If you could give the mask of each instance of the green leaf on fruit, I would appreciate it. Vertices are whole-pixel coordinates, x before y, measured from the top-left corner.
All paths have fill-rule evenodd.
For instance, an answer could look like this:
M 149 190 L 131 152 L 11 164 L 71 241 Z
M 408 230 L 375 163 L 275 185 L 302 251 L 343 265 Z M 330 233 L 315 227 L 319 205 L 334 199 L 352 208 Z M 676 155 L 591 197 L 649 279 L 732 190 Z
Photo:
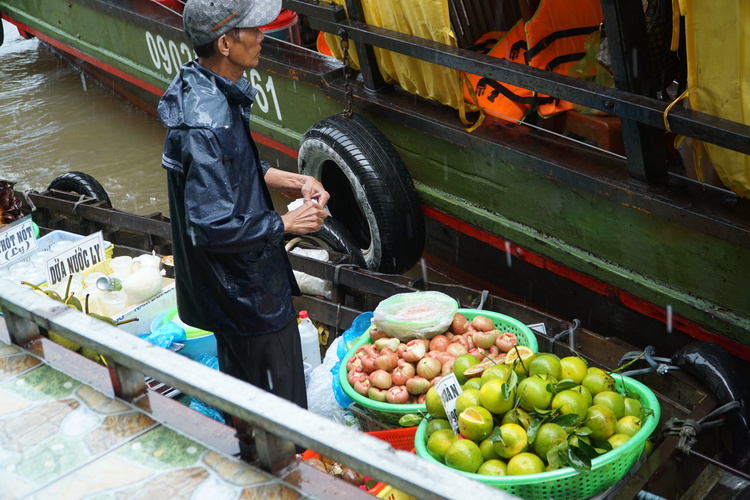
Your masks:
M 580 471 L 590 471 L 592 466 L 590 456 L 581 448 L 574 446 L 570 446 L 567 451 L 568 466 Z M 584 443 L 581 444 L 588 446 Z
M 578 386 L 580 384 L 577 384 L 573 381 L 569 379 L 565 379 L 558 382 L 555 387 L 555 393 L 558 393 L 564 390 L 573 389 L 573 388 Z
M 592 446 L 583 440 L 579 438 L 577 446 L 573 446 L 570 448 L 575 448 L 577 453 L 579 457 L 586 457 L 590 464 L 590 460 L 596 457 L 600 454 Z
M 595 449 L 600 450 L 598 454 L 602 454 L 612 450 L 613 449 L 611 443 L 605 439 L 591 439 L 591 444 Z
M 576 424 L 578 419 L 578 415 L 574 413 L 570 413 L 568 414 L 555 416 L 551 421 L 565 428 L 571 427 Z
M 530 424 L 527 430 L 527 439 L 529 444 L 532 444 L 537 434 L 539 429 L 544 422 L 544 419 L 534 419 Z
M 504 443 L 502 436 L 502 432 L 499 426 L 496 426 L 493 430 L 492 434 L 489 437 L 485 438 L 489 441 L 494 442 L 499 442 Z
M 413 414 L 405 414 L 399 418 L 399 424 L 403 427 L 411 427 L 419 425 L 423 418 L 421 415 Z

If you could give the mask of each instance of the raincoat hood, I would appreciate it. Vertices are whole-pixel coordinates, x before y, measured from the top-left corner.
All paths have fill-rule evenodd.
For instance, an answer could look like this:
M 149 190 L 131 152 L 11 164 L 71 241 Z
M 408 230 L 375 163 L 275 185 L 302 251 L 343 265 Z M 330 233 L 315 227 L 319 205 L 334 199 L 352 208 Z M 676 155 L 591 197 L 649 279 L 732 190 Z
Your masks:
M 243 77 L 235 83 L 206 69 L 195 61 L 191 61 L 183 66 L 162 98 L 157 108 L 158 115 L 163 124 L 169 128 L 218 128 L 230 126 L 232 118 L 232 107 L 239 105 L 247 108 L 251 106 L 258 91 Z

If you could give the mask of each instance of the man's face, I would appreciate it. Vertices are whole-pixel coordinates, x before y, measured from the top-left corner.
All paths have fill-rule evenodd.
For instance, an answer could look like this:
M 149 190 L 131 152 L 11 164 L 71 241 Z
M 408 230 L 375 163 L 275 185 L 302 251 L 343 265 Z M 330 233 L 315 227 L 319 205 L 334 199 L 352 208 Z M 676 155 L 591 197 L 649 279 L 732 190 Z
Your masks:
M 231 44 L 231 48 L 228 57 L 230 62 L 235 65 L 243 68 L 243 71 L 247 69 L 254 68 L 259 64 L 259 56 L 261 49 L 261 43 L 265 36 L 259 28 L 240 28 L 236 30 L 236 37 L 230 36 Z

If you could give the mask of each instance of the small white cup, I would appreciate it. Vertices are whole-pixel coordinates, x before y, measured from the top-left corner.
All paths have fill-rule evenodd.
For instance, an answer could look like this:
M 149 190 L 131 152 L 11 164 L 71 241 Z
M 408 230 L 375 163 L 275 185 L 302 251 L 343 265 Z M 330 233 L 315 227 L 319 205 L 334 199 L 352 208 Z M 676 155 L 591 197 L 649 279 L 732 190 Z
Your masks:
M 122 291 L 109 291 L 100 294 L 98 303 L 104 316 L 113 317 L 115 316 L 126 308 L 128 298 L 126 293 Z
M 119 277 L 128 277 L 131 273 L 131 268 L 133 260 L 131 256 L 121 256 L 111 259 L 109 264 L 113 274 L 117 275 Z

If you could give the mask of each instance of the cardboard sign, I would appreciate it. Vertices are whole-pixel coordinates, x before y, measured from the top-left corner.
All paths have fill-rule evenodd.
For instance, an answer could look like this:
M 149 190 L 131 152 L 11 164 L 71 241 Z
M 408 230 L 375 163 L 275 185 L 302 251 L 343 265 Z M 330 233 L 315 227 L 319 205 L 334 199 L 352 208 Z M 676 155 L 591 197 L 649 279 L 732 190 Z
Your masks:
M 81 272 L 97 264 L 105 259 L 104 241 L 101 230 L 78 241 L 71 247 L 56 254 L 47 260 L 45 266 L 48 286 L 53 287 L 66 280 L 70 275 Z
M 0 227 L 0 267 L 8 265 L 21 259 L 37 249 L 38 244 L 34 236 L 34 231 L 31 216 L 28 215 L 24 217 L 4 226 Z
M 447 416 L 452 428 L 453 432 L 459 434 L 458 421 L 458 416 L 456 410 L 456 398 L 461 394 L 462 390 L 454 373 L 443 377 L 436 383 L 435 387 L 437 392 L 440 397 Z

